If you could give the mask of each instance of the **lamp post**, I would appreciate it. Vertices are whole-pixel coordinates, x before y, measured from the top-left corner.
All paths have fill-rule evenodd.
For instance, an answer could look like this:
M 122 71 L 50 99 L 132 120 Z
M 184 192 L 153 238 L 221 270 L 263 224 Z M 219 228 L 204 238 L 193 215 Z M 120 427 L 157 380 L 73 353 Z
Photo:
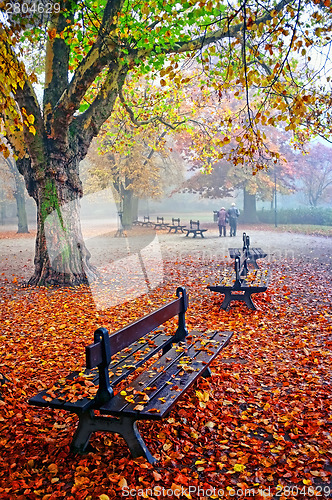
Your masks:
M 277 227 L 277 185 L 276 164 L 274 167 L 274 217 L 275 227 Z

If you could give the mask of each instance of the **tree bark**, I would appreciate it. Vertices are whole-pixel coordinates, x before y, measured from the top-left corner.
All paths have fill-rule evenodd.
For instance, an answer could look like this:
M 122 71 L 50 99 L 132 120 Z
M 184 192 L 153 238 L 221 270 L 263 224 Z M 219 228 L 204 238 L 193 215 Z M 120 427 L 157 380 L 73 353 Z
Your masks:
M 244 211 L 242 220 L 245 222 L 254 223 L 258 221 L 256 209 L 256 195 L 254 194 L 250 194 L 246 189 L 246 187 L 243 188 L 244 202 Z
M 81 193 L 80 186 L 74 185 L 70 182 L 66 182 L 65 167 L 62 159 L 61 164 L 57 164 L 57 179 L 49 175 L 35 185 L 34 198 L 37 205 L 37 232 L 35 250 L 35 272 L 27 284 L 31 285 L 46 286 L 52 285 L 61 286 L 74 286 L 82 284 L 88 284 L 97 277 L 96 268 L 89 263 L 90 254 L 84 243 L 81 229 L 80 216 L 80 199 Z
M 123 190 L 123 212 L 122 221 L 124 229 L 130 229 L 134 220 L 136 220 L 137 216 L 138 199 L 137 198 L 132 190 Z

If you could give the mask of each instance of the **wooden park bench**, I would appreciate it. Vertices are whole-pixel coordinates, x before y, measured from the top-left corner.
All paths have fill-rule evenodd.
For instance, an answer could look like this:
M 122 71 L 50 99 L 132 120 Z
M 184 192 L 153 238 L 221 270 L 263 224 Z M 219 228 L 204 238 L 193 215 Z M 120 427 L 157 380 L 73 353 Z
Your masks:
M 155 224 L 154 222 L 154 229 L 168 229 L 166 228 L 170 225 L 169 224 L 164 222 L 164 217 L 158 217 L 157 215 L 157 220 Z
M 133 225 L 144 226 L 151 226 L 155 223 L 150 222 L 150 217 L 148 216 L 144 216 L 142 221 L 137 219 L 138 220 L 133 221 Z
M 249 236 L 243 233 L 243 245 L 242 252 L 247 250 L 247 264 L 252 264 L 255 269 L 260 269 L 257 263 L 257 259 L 263 258 L 267 256 L 267 253 L 260 248 L 256 248 L 254 247 L 250 248 L 250 240 Z M 229 253 L 230 257 L 234 259 L 236 257 L 241 255 L 241 248 L 229 248 Z
M 186 237 L 190 236 L 188 235 L 192 233 L 193 233 L 193 238 L 195 238 L 197 234 L 200 234 L 203 239 L 204 235 L 203 233 L 207 231 L 207 229 L 204 229 L 200 228 L 200 222 L 198 221 L 194 221 L 190 220 L 190 228 L 184 230 L 187 232 Z
M 235 257 L 234 266 L 234 271 L 227 269 L 223 271 L 220 284 L 206 287 L 212 291 L 224 294 L 224 298 L 220 307 L 226 311 L 232 301 L 240 301 L 245 302 L 248 308 L 255 310 L 256 308 L 252 300 L 251 295 L 255 293 L 265 292 L 267 290 L 269 278 L 269 270 L 260 270 L 260 269 L 250 272 L 248 269 L 248 261 L 247 248 L 240 255 Z
M 150 217 L 148 216 L 144 216 L 143 219 L 143 221 L 141 225 L 147 227 L 151 227 L 155 224 L 154 223 L 150 221 Z
M 180 218 L 172 218 L 172 224 L 170 224 L 167 226 L 169 229 L 168 233 L 174 231 L 175 233 L 179 232 L 179 231 L 183 233 L 185 228 L 186 228 L 186 225 L 181 225 L 180 220 Z
M 88 450 L 88 445 L 91 434 L 96 431 L 119 433 L 125 440 L 133 457 L 143 456 L 151 463 L 155 462 L 136 426 L 138 420 L 162 420 L 200 376 L 206 377 L 211 375 L 209 365 L 230 341 L 233 332 L 207 331 L 203 333 L 194 331 L 189 334 L 186 326 L 185 315 L 188 305 L 188 297 L 184 288 L 180 287 L 176 291 L 177 298 L 148 315 L 115 332 L 110 336 L 106 328 L 98 328 L 94 335 L 94 343 L 86 347 L 86 368 L 79 372 L 73 372 L 65 380 L 61 379 L 48 390 L 44 390 L 30 399 L 28 404 L 64 410 L 77 414 L 79 419 L 78 426 L 72 441 L 71 451 L 83 453 Z M 174 334 L 168 334 L 159 328 L 164 323 L 178 314 L 177 328 Z M 155 362 L 140 369 L 155 354 L 161 354 Z

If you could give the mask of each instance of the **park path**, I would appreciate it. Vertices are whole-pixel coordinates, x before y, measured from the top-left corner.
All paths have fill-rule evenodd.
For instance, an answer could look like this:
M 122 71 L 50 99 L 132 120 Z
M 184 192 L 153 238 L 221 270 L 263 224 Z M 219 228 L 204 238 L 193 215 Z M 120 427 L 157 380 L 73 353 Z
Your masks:
M 91 253 L 91 262 L 98 267 L 123 258 L 141 251 L 152 243 L 158 245 L 163 260 L 174 261 L 190 255 L 194 261 L 200 259 L 206 261 L 215 260 L 222 261 L 228 257 L 228 247 L 242 247 L 242 234 L 244 230 L 249 235 L 251 246 L 260 247 L 268 254 L 266 261 L 274 265 L 281 259 L 296 261 L 316 263 L 328 271 L 332 268 L 332 238 L 305 235 L 252 228 L 245 226 L 240 226 L 236 237 L 218 237 L 217 225 L 209 224 L 205 226 L 209 228 L 205 238 L 186 237 L 182 234 L 170 234 L 165 231 L 143 230 L 135 229 L 127 233 L 127 237 L 119 238 L 114 237 L 115 231 L 97 221 L 88 221 L 83 228 L 87 246 Z M 32 275 L 34 254 L 35 230 L 27 235 L 16 235 L 14 227 L 10 227 L 0 233 L 0 283 L 16 280 L 20 282 L 26 280 Z

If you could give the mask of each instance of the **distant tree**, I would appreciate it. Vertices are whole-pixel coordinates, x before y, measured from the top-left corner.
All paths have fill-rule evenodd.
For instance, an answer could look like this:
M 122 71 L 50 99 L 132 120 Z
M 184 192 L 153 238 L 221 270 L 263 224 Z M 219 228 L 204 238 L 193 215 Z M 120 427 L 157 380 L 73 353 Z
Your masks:
M 302 188 L 311 207 L 317 207 L 321 201 L 332 201 L 332 194 L 331 190 L 332 186 L 332 148 L 319 143 L 317 143 L 309 149 L 308 154 L 304 155 L 297 154 L 295 161 L 297 166 L 297 173 L 301 183 Z
M 213 162 L 213 161 L 203 163 L 198 160 L 191 162 L 191 170 L 196 171 L 194 175 L 187 179 L 181 187 L 182 190 L 196 193 L 205 198 L 220 199 L 233 195 L 234 190 L 241 189 L 243 193 L 244 204 L 242 217 L 248 222 L 253 222 L 257 221 L 256 208 L 256 199 L 273 201 L 275 190 L 284 194 L 288 193 L 295 188 L 294 179 L 293 151 L 288 144 L 290 138 L 289 133 L 269 127 L 265 127 L 266 143 L 269 150 L 274 151 L 280 156 L 277 164 L 268 157 L 265 158 L 265 168 L 259 170 L 253 175 L 251 167 L 240 164 L 235 166 L 225 159 Z M 185 140 L 177 141 L 177 147 L 185 156 L 190 148 L 190 141 L 187 134 Z M 236 147 L 236 141 L 234 137 L 229 140 L 229 145 L 224 147 L 222 151 Z M 210 164 L 208 169 L 206 163 Z
M 87 157 L 88 163 L 85 174 L 84 186 L 87 193 L 91 193 L 112 186 L 115 201 L 117 204 L 118 210 L 122 212 L 122 223 L 125 229 L 129 229 L 132 225 L 133 220 L 137 219 L 137 213 L 139 199 L 158 199 L 164 194 L 164 190 L 179 177 L 181 168 L 172 154 L 165 155 L 162 148 L 157 150 L 152 147 L 153 139 L 142 132 L 135 137 L 135 141 L 129 143 L 125 154 L 116 153 L 111 146 L 109 137 L 106 133 L 101 139 L 100 148 L 94 140 Z M 161 142 L 160 135 L 157 139 Z
M 7 191 L 7 196 L 14 197 L 16 202 L 18 223 L 18 233 L 29 233 L 26 209 L 25 191 L 26 191 L 23 177 L 20 174 L 17 168 L 15 160 L 11 157 L 3 157 L 0 163 L 1 167 L 0 172 L 0 180 L 6 188 L 3 192 Z M 21 160 L 16 160 L 20 163 Z

